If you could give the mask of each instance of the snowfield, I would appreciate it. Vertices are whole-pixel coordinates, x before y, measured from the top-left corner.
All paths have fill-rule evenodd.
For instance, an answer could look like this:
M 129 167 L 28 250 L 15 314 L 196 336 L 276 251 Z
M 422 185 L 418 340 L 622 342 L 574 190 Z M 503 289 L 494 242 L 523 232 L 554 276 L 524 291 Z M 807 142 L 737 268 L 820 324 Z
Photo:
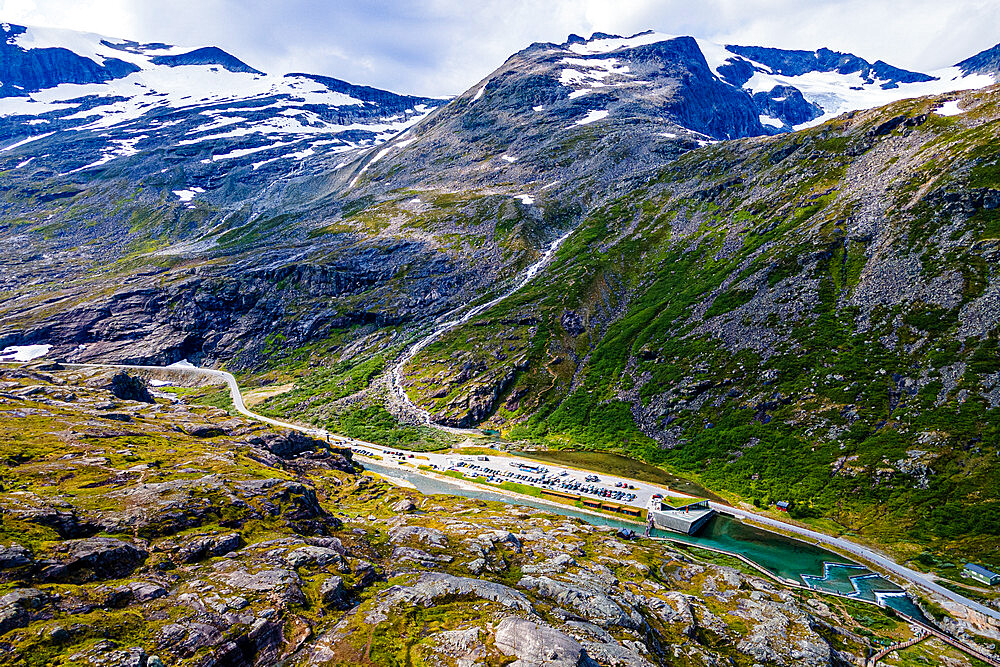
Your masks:
M 46 344 L 34 344 L 36 345 L 14 346 L 9 346 L 0 351 L 0 362 L 7 361 L 26 362 L 43 357 L 48 354 L 53 346 Z
M 95 155 L 62 171 L 71 173 L 99 167 L 167 141 L 174 146 L 209 146 L 213 154 L 201 162 L 208 164 L 295 145 L 287 157 L 302 160 L 316 153 L 321 144 L 351 149 L 367 149 L 386 142 L 422 119 L 445 100 L 400 96 L 331 79 L 301 74 L 278 75 L 262 73 L 219 49 L 142 44 L 89 33 L 34 27 L 7 26 L 6 45 L 27 50 L 61 48 L 74 52 L 63 56 L 72 70 L 83 57 L 102 67 L 119 60 L 117 74 L 125 74 L 99 83 L 62 83 L 14 97 L 0 98 L 0 116 L 24 127 L 1 151 L 20 149 L 60 132 L 95 133 L 105 142 Z M 26 136 L 38 125 L 50 125 L 54 131 Z M 256 168 L 286 155 L 266 155 L 255 164 Z M 129 74 L 127 66 L 140 68 Z
M 590 110 L 584 118 L 575 121 L 575 125 L 585 125 L 607 118 L 609 114 L 609 110 Z
M 735 63 L 752 69 L 752 75 L 741 87 L 749 94 L 769 93 L 777 86 L 789 86 L 798 90 L 805 100 L 822 110 L 820 115 L 809 121 L 790 126 L 780 119 L 767 113 L 760 114 L 761 125 L 783 131 L 802 129 L 820 124 L 848 111 L 870 109 L 905 99 L 984 87 L 995 83 L 994 77 L 976 74 L 966 75 L 956 66 L 927 73 L 933 80 L 912 83 L 874 78 L 867 80 L 858 72 L 843 74 L 837 71 L 810 71 L 793 76 L 778 74 L 769 67 L 729 49 L 740 49 L 701 39 L 694 39 L 708 66 L 720 81 L 726 81 L 720 70 Z M 563 45 L 560 50 L 574 54 L 559 61 L 566 66 L 561 72 L 559 80 L 562 85 L 574 88 L 569 97 L 575 99 L 598 89 L 621 85 L 638 84 L 627 62 L 630 49 L 682 38 L 677 36 L 649 31 L 628 37 L 602 37 Z M 771 101 L 777 105 L 786 101 L 785 96 L 774 96 Z

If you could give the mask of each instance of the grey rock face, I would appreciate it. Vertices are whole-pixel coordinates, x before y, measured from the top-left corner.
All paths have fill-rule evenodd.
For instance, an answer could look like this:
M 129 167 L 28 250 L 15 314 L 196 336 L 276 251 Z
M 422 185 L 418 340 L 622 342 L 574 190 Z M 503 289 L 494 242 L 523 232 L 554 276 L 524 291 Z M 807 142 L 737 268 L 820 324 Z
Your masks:
M 157 56 L 152 58 L 153 63 L 174 67 L 184 65 L 219 65 L 232 72 L 239 72 L 255 74 L 264 74 L 217 47 L 204 47 L 182 54 Z
M 499 624 L 495 632 L 495 642 L 498 649 L 505 654 L 517 658 L 510 667 L 579 667 L 595 664 L 590 661 L 579 642 L 565 634 L 546 625 L 515 617 L 506 617 Z
M 333 608 L 341 609 L 350 605 L 347 599 L 347 592 L 344 586 L 344 582 L 341 577 L 334 575 L 324 580 L 321 585 L 320 592 L 321 598 L 324 604 Z
M 922 82 L 933 81 L 934 77 L 922 73 L 909 71 L 894 67 L 882 61 L 878 61 L 874 64 L 852 54 L 837 52 L 823 47 L 815 51 L 789 50 L 765 47 L 727 45 L 726 50 L 771 68 L 773 73 L 791 76 L 796 76 L 812 72 L 834 72 L 842 74 L 858 73 L 868 83 L 878 80 L 886 81 L 885 88 L 902 83 Z
M 545 576 L 537 577 L 526 576 L 518 583 L 519 587 L 536 590 L 540 594 L 553 600 L 560 606 L 576 611 L 581 616 L 590 620 L 604 628 L 615 626 L 630 628 L 640 628 L 643 623 L 641 616 L 630 609 L 626 609 L 607 594 L 596 587 L 572 584 Z
M 566 569 L 577 564 L 571 555 L 563 553 L 555 556 L 535 565 L 528 565 L 522 566 L 522 573 L 527 574 L 544 574 L 561 573 Z
M 306 599 L 301 589 L 302 581 L 296 572 L 292 570 L 277 568 L 253 572 L 237 567 L 222 569 L 218 576 L 232 587 L 258 593 L 269 593 L 279 600 L 284 604 L 302 604 Z
M 114 538 L 95 537 L 63 542 L 59 547 L 63 554 L 57 566 L 47 569 L 47 577 L 55 579 L 100 579 L 126 576 L 147 559 L 148 553 L 145 548 Z
M 416 509 L 416 505 L 410 498 L 406 498 L 399 501 L 392 506 L 392 510 L 397 513 L 405 513 L 410 512 Z
M 319 567 L 323 567 L 329 565 L 343 565 L 345 562 L 343 557 L 339 551 L 331 548 L 319 546 L 305 546 L 290 552 L 285 556 L 285 560 L 293 567 L 304 567 L 308 566 Z
M 263 436 L 263 444 L 270 452 L 282 458 L 289 459 L 305 452 L 325 449 L 326 444 L 321 441 L 296 431 L 285 431 L 278 433 L 268 433 Z
M 432 567 L 436 564 L 449 562 L 453 559 L 449 556 L 436 556 L 428 553 L 422 550 L 410 547 L 396 547 L 392 553 L 392 559 L 394 564 L 416 563 L 428 567 Z
M 823 111 L 820 107 L 806 100 L 798 89 L 791 86 L 779 85 L 766 92 L 758 92 L 753 95 L 753 101 L 762 114 L 779 120 L 789 127 L 807 122 L 822 115 Z
M 47 48 L 26 50 L 9 42 L 11 37 L 25 32 L 24 26 L 10 25 L 0 45 L 0 79 L 5 83 L 0 89 L 0 97 L 26 96 L 30 93 L 65 83 L 79 84 L 102 83 L 138 71 L 138 67 L 122 60 L 108 59 L 101 66 L 89 58 L 83 57 L 65 48 Z
M 974 74 L 982 74 L 995 75 L 1000 73 L 1000 43 L 956 64 L 956 65 L 965 75 Z
M 0 597 L 0 636 L 16 628 L 25 626 L 29 623 L 32 611 L 36 610 L 47 600 L 48 596 L 40 590 L 29 588 L 22 588 Z
M 168 591 L 163 587 L 156 583 L 144 581 L 130 583 L 129 585 L 135 600 L 140 603 L 148 602 L 167 595 Z
M 389 531 L 390 541 L 393 544 L 402 544 L 408 542 L 414 542 L 433 547 L 442 548 L 447 545 L 447 538 L 444 532 L 435 528 L 420 526 L 411 526 L 407 525 L 394 528 Z
M 30 551 L 18 544 L 14 543 L 8 546 L 0 545 L 0 570 L 5 570 L 17 568 L 29 565 L 33 562 Z
M 377 606 L 368 614 L 368 622 L 375 623 L 388 618 L 390 610 L 402 604 L 427 606 L 440 597 L 454 595 L 471 595 L 495 602 L 504 608 L 526 612 L 532 612 L 532 604 L 521 592 L 502 584 L 476 579 L 455 576 L 443 573 L 426 572 L 420 574 L 415 582 L 408 586 L 394 586 L 381 593 Z
M 571 336 L 575 337 L 581 335 L 585 330 L 584 323 L 580 315 L 572 311 L 565 311 L 561 318 L 561 323 L 565 331 Z
M 124 371 L 116 374 L 112 379 L 111 384 L 111 393 L 122 400 L 134 401 L 152 404 L 155 402 L 144 382 L 141 378 L 132 375 Z
M 242 538 L 237 532 L 219 536 L 194 536 L 177 551 L 177 557 L 181 563 L 191 563 L 209 557 L 218 557 L 237 550 L 242 546 L 243 542 Z

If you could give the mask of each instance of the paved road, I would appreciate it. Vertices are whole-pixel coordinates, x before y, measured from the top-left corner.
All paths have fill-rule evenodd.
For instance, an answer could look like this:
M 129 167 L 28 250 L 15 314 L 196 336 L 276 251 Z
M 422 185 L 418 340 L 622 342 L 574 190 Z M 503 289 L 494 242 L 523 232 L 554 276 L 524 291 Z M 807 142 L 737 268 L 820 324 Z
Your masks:
M 934 592 L 952 601 L 1000 621 L 1000 612 L 956 593 L 938 584 L 927 576 L 897 563 L 883 555 L 850 541 L 780 521 L 773 518 L 723 504 L 714 502 L 710 504 L 716 510 L 809 538 L 818 542 L 837 547 L 863 560 L 874 563 L 904 579 Z M 398 452 L 407 457 L 411 452 L 404 452 L 349 438 L 320 429 L 302 426 L 266 417 L 249 410 L 245 404 L 236 377 L 225 371 L 178 365 L 168 367 L 106 364 L 65 364 L 70 367 L 127 369 L 160 372 L 166 370 L 184 375 L 209 377 L 222 380 L 227 384 L 236 410 L 247 417 L 276 426 L 306 433 L 323 439 L 327 438 L 353 447 L 366 449 L 386 455 L 390 452 Z M 439 466 L 450 467 L 447 463 L 454 460 L 475 460 L 476 456 L 432 455 L 440 458 Z M 490 456 L 491 463 L 517 461 L 530 465 L 539 465 L 534 461 L 509 457 Z M 654 486 L 633 480 L 628 480 L 632 485 L 645 489 L 644 494 L 652 494 Z M 621 479 L 604 475 L 601 481 L 610 480 L 613 489 L 613 482 Z M 549 464 L 543 465 L 550 470 L 563 468 Z M 645 501 L 649 502 L 649 496 L 645 495 Z
M 452 471 L 464 474 L 468 479 L 485 478 L 492 483 L 509 482 L 578 495 L 582 497 L 642 509 L 648 508 L 655 494 L 670 498 L 687 499 L 692 497 L 655 484 L 543 462 L 512 456 L 491 454 L 487 456 L 449 453 L 429 452 L 418 453 L 383 447 L 366 443 L 361 445 L 351 441 L 352 450 L 362 455 L 370 453 L 390 461 L 394 460 L 432 467 L 437 472 Z
M 883 555 L 850 541 L 787 523 L 763 515 L 718 503 L 710 503 L 713 509 L 810 538 L 816 541 L 837 547 L 862 559 L 878 565 L 902 578 L 926 588 L 944 597 L 1000 621 L 1000 612 L 963 596 L 940 585 L 926 575 L 899 564 Z
M 218 370 L 201 368 L 187 365 L 155 366 L 112 364 L 84 363 L 66 363 L 65 366 L 75 368 L 111 368 L 125 370 L 138 370 L 154 372 L 168 371 L 180 375 L 207 377 L 221 380 L 228 386 L 235 409 L 240 413 L 252 419 L 280 427 L 325 437 L 327 433 L 320 429 L 306 427 L 270 418 L 251 411 L 246 405 L 236 379 L 233 375 L 227 372 Z

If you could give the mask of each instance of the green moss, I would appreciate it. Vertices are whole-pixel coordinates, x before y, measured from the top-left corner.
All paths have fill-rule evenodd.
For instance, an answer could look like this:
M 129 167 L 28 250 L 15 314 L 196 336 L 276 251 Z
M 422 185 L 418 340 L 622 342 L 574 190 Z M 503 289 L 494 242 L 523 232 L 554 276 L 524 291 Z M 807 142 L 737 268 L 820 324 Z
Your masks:
M 215 390 L 209 391 L 199 396 L 193 397 L 192 402 L 196 404 L 219 408 L 233 413 L 235 410 L 229 388 L 227 386 Z
M 956 325 L 959 313 L 954 309 L 947 309 L 931 304 L 917 303 L 904 316 L 904 322 L 913 327 L 936 337 L 942 335 Z
M 756 292 L 752 290 L 741 290 L 735 289 L 724 292 L 715 299 L 705 315 L 706 319 L 727 313 L 749 302 L 755 296 Z

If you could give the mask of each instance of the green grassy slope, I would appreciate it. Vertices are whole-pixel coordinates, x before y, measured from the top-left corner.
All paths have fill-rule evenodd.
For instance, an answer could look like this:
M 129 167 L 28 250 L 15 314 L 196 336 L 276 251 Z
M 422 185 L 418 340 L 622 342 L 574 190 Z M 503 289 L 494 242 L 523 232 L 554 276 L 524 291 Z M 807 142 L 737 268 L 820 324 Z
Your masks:
M 787 136 L 724 143 L 690 152 L 666 168 L 658 178 L 591 214 L 560 251 L 556 263 L 527 289 L 425 349 L 410 365 L 411 395 L 431 410 L 454 410 L 453 398 L 488 380 L 496 363 L 496 342 L 513 335 L 517 354 L 527 359 L 485 423 L 509 437 L 546 444 L 618 451 L 683 472 L 712 488 L 761 504 L 792 499 L 798 518 L 822 517 L 911 555 L 930 545 L 969 554 L 1000 553 L 1000 479 L 997 315 L 1000 181 L 1000 95 L 989 91 L 967 95 L 964 104 L 975 107 L 959 117 L 934 116 L 939 99 L 908 100 Z

